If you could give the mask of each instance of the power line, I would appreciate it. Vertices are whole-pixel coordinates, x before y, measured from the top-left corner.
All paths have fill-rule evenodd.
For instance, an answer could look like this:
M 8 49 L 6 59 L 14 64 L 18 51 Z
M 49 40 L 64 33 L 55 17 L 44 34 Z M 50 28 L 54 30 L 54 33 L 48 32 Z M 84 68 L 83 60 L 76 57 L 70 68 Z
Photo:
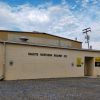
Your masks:
M 88 49 L 90 49 L 90 35 L 89 37 L 88 32 L 91 32 L 91 28 L 90 27 L 82 30 L 83 34 L 85 34 L 85 36 L 86 42 L 84 42 L 88 44 Z

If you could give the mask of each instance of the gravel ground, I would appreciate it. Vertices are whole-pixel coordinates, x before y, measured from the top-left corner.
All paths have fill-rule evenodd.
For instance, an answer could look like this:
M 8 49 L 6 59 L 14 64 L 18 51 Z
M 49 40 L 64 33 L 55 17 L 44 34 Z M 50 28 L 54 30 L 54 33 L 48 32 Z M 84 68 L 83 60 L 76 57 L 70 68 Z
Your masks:
M 61 78 L 57 79 L 49 79 L 33 80 L 29 80 L 13 81 L 0 81 L 0 100 L 100 100 L 100 79 L 98 78 Z

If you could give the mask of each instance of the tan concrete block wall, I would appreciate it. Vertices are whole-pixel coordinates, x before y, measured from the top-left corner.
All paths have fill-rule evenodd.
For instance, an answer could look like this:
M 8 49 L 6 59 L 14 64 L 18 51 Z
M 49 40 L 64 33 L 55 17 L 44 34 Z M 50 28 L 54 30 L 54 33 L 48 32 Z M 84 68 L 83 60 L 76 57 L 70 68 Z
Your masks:
M 77 67 L 77 65 L 76 61 L 77 57 L 83 58 L 82 59 L 83 64 L 84 62 L 84 58 L 87 56 L 88 57 L 100 57 L 100 52 L 96 52 L 80 51 L 64 49 L 51 48 L 45 47 L 39 47 L 24 45 L 10 44 L 6 44 L 6 63 L 5 76 L 5 80 L 9 80 L 24 79 L 28 79 L 45 78 L 49 78 L 66 77 L 80 77 L 84 76 L 84 64 L 80 67 Z M 4 58 L 3 51 L 3 44 L 0 44 L 0 75 L 2 75 L 3 71 L 3 64 L 4 60 L 2 59 Z M 94 68 L 93 74 L 94 76 L 99 75 L 100 75 L 100 67 L 95 67 L 95 65 L 93 65 L 93 70 Z M 39 53 L 37 54 L 43 53 L 52 54 L 52 56 L 39 56 L 41 55 L 36 56 L 32 55 L 28 55 L 28 53 Z M 61 57 L 54 57 L 54 54 L 61 55 L 63 56 Z M 67 55 L 67 57 L 64 57 L 64 55 Z M 13 64 L 10 63 L 13 62 Z
M 71 45 L 73 48 L 77 48 L 81 49 L 82 47 L 82 43 L 80 43 L 72 41 L 71 44 Z
M 0 32 L 0 40 L 8 40 L 8 33 L 4 32 Z
M 1 31 L 0 34 L 0 40 L 7 40 L 18 41 L 18 39 L 21 35 L 22 36 L 30 37 L 30 42 L 34 42 L 35 44 L 35 42 L 42 43 L 46 43 L 50 45 L 58 45 L 68 47 L 77 48 L 81 48 L 82 46 L 82 44 L 81 43 L 69 40 L 66 39 L 66 40 L 62 38 L 60 38 L 46 34 L 31 33 L 29 32 L 30 33 L 26 32 L 13 32 L 5 31 Z M 32 39 L 33 37 L 34 41 Z
M 30 39 L 26 42 L 30 43 L 35 44 L 47 45 L 54 46 L 58 46 L 59 45 L 59 41 L 54 39 L 48 39 L 44 38 L 40 37 L 42 38 L 38 37 L 34 37 L 28 36 L 26 38 Z M 23 35 L 13 34 L 9 34 L 8 36 L 8 40 L 10 41 L 23 42 L 19 39 L 22 37 L 23 37 Z
M 66 40 L 60 40 L 59 43 L 60 41 L 60 46 L 63 47 L 69 47 L 73 48 L 75 47 L 72 47 L 71 42 L 72 44 L 72 41 Z
M 84 59 L 82 54 L 77 55 L 77 53 L 73 51 L 61 49 L 48 48 L 42 47 L 27 46 L 23 45 L 7 45 L 6 66 L 6 75 L 5 79 L 8 80 L 25 79 L 45 78 L 49 78 L 64 77 L 75 77 L 84 76 L 84 66 L 80 67 L 76 67 L 76 56 L 81 57 L 82 57 L 84 61 Z M 56 54 L 67 55 L 67 58 L 61 57 L 56 57 L 36 56 L 28 55 L 28 53 L 41 53 Z M 13 61 L 13 65 L 10 65 L 10 62 Z M 72 63 L 74 63 L 74 66 L 72 66 Z
M 45 38 L 41 37 L 36 37 L 26 36 L 29 40 L 27 42 L 35 44 L 39 44 L 53 46 L 67 47 L 74 48 L 81 48 L 81 43 L 75 42 L 68 40 L 60 39 L 56 38 L 56 39 L 44 37 Z M 9 42 L 10 41 L 14 41 L 21 42 L 20 37 L 23 37 L 23 35 L 17 34 L 9 34 L 8 37 Z M 44 35 L 44 34 L 43 33 L 43 35 Z M 24 36 L 25 36 L 25 35 L 24 34 Z

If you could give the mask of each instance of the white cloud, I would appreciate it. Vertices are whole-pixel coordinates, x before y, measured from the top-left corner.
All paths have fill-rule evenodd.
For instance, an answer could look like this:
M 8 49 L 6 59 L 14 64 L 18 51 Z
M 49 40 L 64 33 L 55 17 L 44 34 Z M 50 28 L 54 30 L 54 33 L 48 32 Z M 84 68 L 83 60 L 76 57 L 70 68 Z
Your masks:
M 91 44 L 93 47 L 93 49 L 97 49 L 100 50 L 100 42 L 91 42 Z
M 8 28 L 4 27 L 0 27 L 0 30 L 10 30 Z
M 98 0 L 92 0 L 93 2 L 93 4 L 97 4 L 98 2 Z
M 87 7 L 88 4 L 90 0 L 82 0 L 82 5 L 83 7 Z
M 71 10 L 68 4 L 63 0 L 62 4 L 56 5 L 52 5 L 48 3 L 48 4 L 43 5 L 39 5 L 36 7 L 33 6 L 28 4 L 20 5 L 16 7 L 12 7 L 6 4 L 2 3 L 0 3 L 0 29 L 18 30 L 25 31 L 35 31 L 46 32 L 57 35 L 74 39 L 75 39 L 77 36 L 78 40 L 84 41 L 84 37 L 82 34 L 82 29 L 87 28 L 85 27 L 90 27 L 92 28 L 91 39 L 92 42 L 91 43 L 93 46 L 93 48 L 100 49 L 99 42 L 100 44 L 99 36 L 100 38 L 100 8 L 96 6 L 95 5 L 90 7 L 90 10 L 89 7 L 87 5 L 89 1 L 90 0 L 83 0 L 82 5 L 88 9 L 81 9 L 84 10 L 80 12 L 76 11 L 76 12 L 71 11 Z M 94 45 L 96 41 L 97 45 L 98 44 L 97 46 Z M 75 9 L 75 6 L 74 8 L 71 9 Z M 79 0 L 76 1 L 79 2 Z M 85 48 L 85 45 L 84 46 Z

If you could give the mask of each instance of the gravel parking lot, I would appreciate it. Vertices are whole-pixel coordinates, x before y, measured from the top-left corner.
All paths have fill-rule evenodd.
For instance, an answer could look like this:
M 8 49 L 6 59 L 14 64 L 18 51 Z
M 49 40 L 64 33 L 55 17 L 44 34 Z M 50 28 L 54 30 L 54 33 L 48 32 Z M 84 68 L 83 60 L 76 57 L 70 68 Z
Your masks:
M 0 81 L 0 100 L 100 100 L 100 79 L 98 78 L 61 78 L 57 79 L 48 79 L 34 80 L 30 80 L 14 81 Z

